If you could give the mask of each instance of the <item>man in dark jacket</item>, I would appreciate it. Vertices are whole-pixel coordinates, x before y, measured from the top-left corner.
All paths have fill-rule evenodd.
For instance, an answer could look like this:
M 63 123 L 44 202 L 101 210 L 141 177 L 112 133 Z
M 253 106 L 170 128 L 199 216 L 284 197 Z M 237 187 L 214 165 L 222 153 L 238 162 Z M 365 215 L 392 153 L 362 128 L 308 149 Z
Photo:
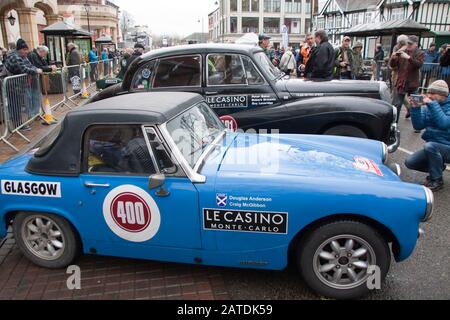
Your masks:
M 382 64 L 384 60 L 385 56 L 384 50 L 382 48 L 382 44 L 380 43 L 378 43 L 376 47 L 376 49 L 374 57 L 374 62 L 376 65 L 376 75 L 375 77 L 376 81 L 380 81 L 380 77 Z
M 442 77 L 444 78 L 448 86 L 450 87 L 450 44 L 447 44 L 442 46 L 442 53 L 440 59 L 440 64 Z
M 135 50 L 134 51 L 130 58 L 128 60 L 127 67 L 128 67 L 139 57 L 144 53 L 145 49 L 144 45 L 140 43 L 136 43 L 134 47 Z
M 36 116 L 40 112 L 41 104 L 41 99 L 40 92 L 35 89 L 38 88 L 38 80 L 37 75 L 43 73 L 42 69 L 38 68 L 31 64 L 27 57 L 29 53 L 29 48 L 27 44 L 22 38 L 17 41 L 16 49 L 8 54 L 5 63 L 5 70 L 8 74 L 6 75 L 20 75 L 27 74 L 27 78 L 19 77 L 21 78 L 16 79 L 16 85 L 8 86 L 6 95 L 9 97 L 10 102 L 8 105 L 9 116 L 13 127 L 18 128 L 26 122 Z M 32 129 L 27 125 L 22 127 L 22 131 L 28 131 Z M 25 110 L 26 118 L 23 117 L 22 110 Z
M 28 58 L 29 60 L 34 66 L 43 70 L 43 72 L 52 72 L 56 70 L 58 68 L 54 65 L 49 65 L 45 58 L 48 54 L 49 49 L 45 46 L 38 46 L 37 48 L 30 53 L 29 52 Z
M 445 81 L 439 80 L 430 85 L 428 89 L 428 93 L 424 98 L 423 103 L 426 105 L 422 106 L 411 99 L 410 100 L 412 107 L 411 111 L 413 127 L 417 130 L 427 129 L 422 137 L 426 142 L 425 147 L 408 158 L 405 163 L 408 168 L 414 170 L 429 173 L 425 186 L 436 192 L 444 187 L 443 177 L 443 173 L 446 168 L 446 164 L 450 163 L 450 102 L 449 89 Z
M 311 74 L 311 79 L 314 80 L 330 81 L 333 77 L 333 69 L 335 62 L 335 52 L 332 46 L 328 41 L 328 35 L 324 30 L 320 30 L 315 33 L 315 39 L 317 46 L 312 50 L 310 58 L 306 67 L 305 74 Z
M 409 94 L 413 94 L 417 92 L 420 86 L 420 71 L 424 63 L 425 53 L 418 48 L 418 36 L 409 36 L 408 38 L 407 47 L 394 52 L 391 57 L 389 64 L 391 68 L 397 70 L 397 77 L 396 81 L 393 85 L 397 91 L 397 95 L 395 105 L 398 110 L 398 115 L 397 122 L 398 122 L 405 97 Z M 405 118 L 410 118 L 409 110 Z
M 68 70 L 69 78 L 73 86 L 74 95 L 75 94 L 79 94 L 81 91 L 81 87 L 80 70 L 79 66 L 81 63 L 81 57 L 77 50 L 77 46 L 73 43 L 69 43 L 67 46 L 68 52 L 68 57 L 66 63 L 68 67 L 69 65 Z

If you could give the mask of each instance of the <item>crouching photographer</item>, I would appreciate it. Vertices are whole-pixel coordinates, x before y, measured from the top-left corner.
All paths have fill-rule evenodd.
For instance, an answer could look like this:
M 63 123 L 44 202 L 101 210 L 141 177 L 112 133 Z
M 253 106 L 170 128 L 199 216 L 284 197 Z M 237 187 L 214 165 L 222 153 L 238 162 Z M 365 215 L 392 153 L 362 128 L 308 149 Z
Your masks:
M 445 81 L 439 80 L 430 85 L 427 95 L 414 95 L 409 98 L 411 106 L 411 118 L 414 129 L 419 130 L 426 129 L 422 137 L 426 142 L 423 149 L 408 157 L 405 164 L 409 169 L 417 171 L 429 173 L 425 185 L 433 191 L 441 190 L 444 187 L 443 174 L 446 168 L 446 164 L 450 162 L 450 105 L 449 88 Z

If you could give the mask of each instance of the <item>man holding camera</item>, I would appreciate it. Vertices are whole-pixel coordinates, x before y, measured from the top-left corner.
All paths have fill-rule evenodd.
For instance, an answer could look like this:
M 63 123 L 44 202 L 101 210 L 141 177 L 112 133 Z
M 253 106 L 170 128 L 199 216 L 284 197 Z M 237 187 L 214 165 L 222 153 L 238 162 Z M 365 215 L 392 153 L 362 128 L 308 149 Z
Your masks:
M 446 168 L 446 164 L 450 162 L 450 103 L 449 88 L 445 81 L 439 80 L 430 85 L 426 96 L 413 95 L 409 99 L 411 106 L 411 114 L 413 127 L 417 130 L 427 129 L 422 137 L 426 142 L 424 148 L 409 157 L 405 163 L 406 167 L 412 170 L 429 173 L 425 185 L 433 191 L 441 190 L 444 186 L 443 173 Z
M 420 86 L 420 70 L 424 63 L 425 53 L 418 48 L 419 37 L 415 36 L 409 36 L 406 46 L 401 47 L 392 54 L 389 65 L 392 69 L 397 70 L 397 76 L 396 80 L 393 84 L 397 92 L 395 104 L 398 110 L 398 114 L 397 123 L 399 119 L 400 114 L 406 95 L 416 93 Z M 410 118 L 409 110 L 405 118 Z

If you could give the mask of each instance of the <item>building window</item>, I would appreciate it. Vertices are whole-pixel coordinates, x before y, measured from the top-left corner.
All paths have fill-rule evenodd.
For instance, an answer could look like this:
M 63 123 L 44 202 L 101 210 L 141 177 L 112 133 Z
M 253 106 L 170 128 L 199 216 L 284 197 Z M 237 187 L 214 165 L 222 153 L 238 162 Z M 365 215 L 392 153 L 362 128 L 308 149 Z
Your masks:
M 230 33 L 237 33 L 238 31 L 238 18 L 236 17 L 231 17 L 230 20 Z
M 317 21 L 317 29 L 319 30 L 323 30 L 325 27 L 325 19 L 323 18 L 318 18 Z
M 301 32 L 301 20 L 299 19 L 294 19 L 286 18 L 285 21 L 285 25 L 287 26 L 289 35 L 290 34 L 300 34 Z
M 405 11 L 404 8 L 400 7 L 402 8 L 393 8 L 391 12 L 391 16 L 390 20 L 399 20 L 404 19 L 405 15 Z
M 281 6 L 281 0 L 264 0 L 264 11 L 267 12 L 276 12 L 276 13 L 280 12 Z
M 371 23 L 372 21 L 372 12 L 366 12 L 365 14 L 364 23 Z
M 276 34 L 280 33 L 280 19 L 276 18 L 264 18 L 264 33 L 271 33 Z
M 305 20 L 305 33 L 308 33 L 312 31 L 311 21 L 312 20 L 308 18 L 306 19 Z
M 326 29 L 330 29 L 334 28 L 334 20 L 333 16 L 327 16 L 326 19 Z
M 311 0 L 306 0 L 305 3 L 305 13 L 307 14 L 311 13 Z
M 231 12 L 237 12 L 238 7 L 237 0 L 230 0 L 230 8 Z
M 340 28 L 344 27 L 342 25 L 342 15 L 336 15 L 335 20 L 335 26 L 336 28 Z
M 243 17 L 242 20 L 242 33 L 254 33 L 258 34 L 259 32 L 259 18 L 247 17 Z
M 259 0 L 242 0 L 242 11 L 245 12 L 259 12 Z
M 286 0 L 286 13 L 301 13 L 302 6 L 301 5 L 301 0 Z

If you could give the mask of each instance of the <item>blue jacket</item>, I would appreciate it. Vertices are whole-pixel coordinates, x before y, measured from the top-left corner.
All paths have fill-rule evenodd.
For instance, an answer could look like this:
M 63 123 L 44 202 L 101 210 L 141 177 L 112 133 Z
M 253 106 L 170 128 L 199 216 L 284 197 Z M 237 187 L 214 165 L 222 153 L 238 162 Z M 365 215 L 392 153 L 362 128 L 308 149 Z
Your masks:
M 96 53 L 92 50 L 89 53 L 88 58 L 89 56 L 89 62 L 96 62 L 98 61 L 98 57 Z
M 429 72 L 433 70 L 438 68 L 439 60 L 440 56 L 439 52 L 434 51 L 434 52 L 431 53 L 428 49 L 427 51 L 425 51 L 424 65 L 422 67 L 422 71 L 427 72 Z M 432 65 L 432 64 L 436 64 L 437 65 Z
M 101 54 L 101 57 L 103 61 L 108 60 L 108 54 L 107 53 L 103 51 Z
M 440 103 L 434 101 L 424 107 L 411 109 L 411 118 L 414 129 L 419 130 L 427 129 L 426 130 L 422 137 L 426 142 L 436 142 L 450 146 L 450 95 L 446 100 Z

